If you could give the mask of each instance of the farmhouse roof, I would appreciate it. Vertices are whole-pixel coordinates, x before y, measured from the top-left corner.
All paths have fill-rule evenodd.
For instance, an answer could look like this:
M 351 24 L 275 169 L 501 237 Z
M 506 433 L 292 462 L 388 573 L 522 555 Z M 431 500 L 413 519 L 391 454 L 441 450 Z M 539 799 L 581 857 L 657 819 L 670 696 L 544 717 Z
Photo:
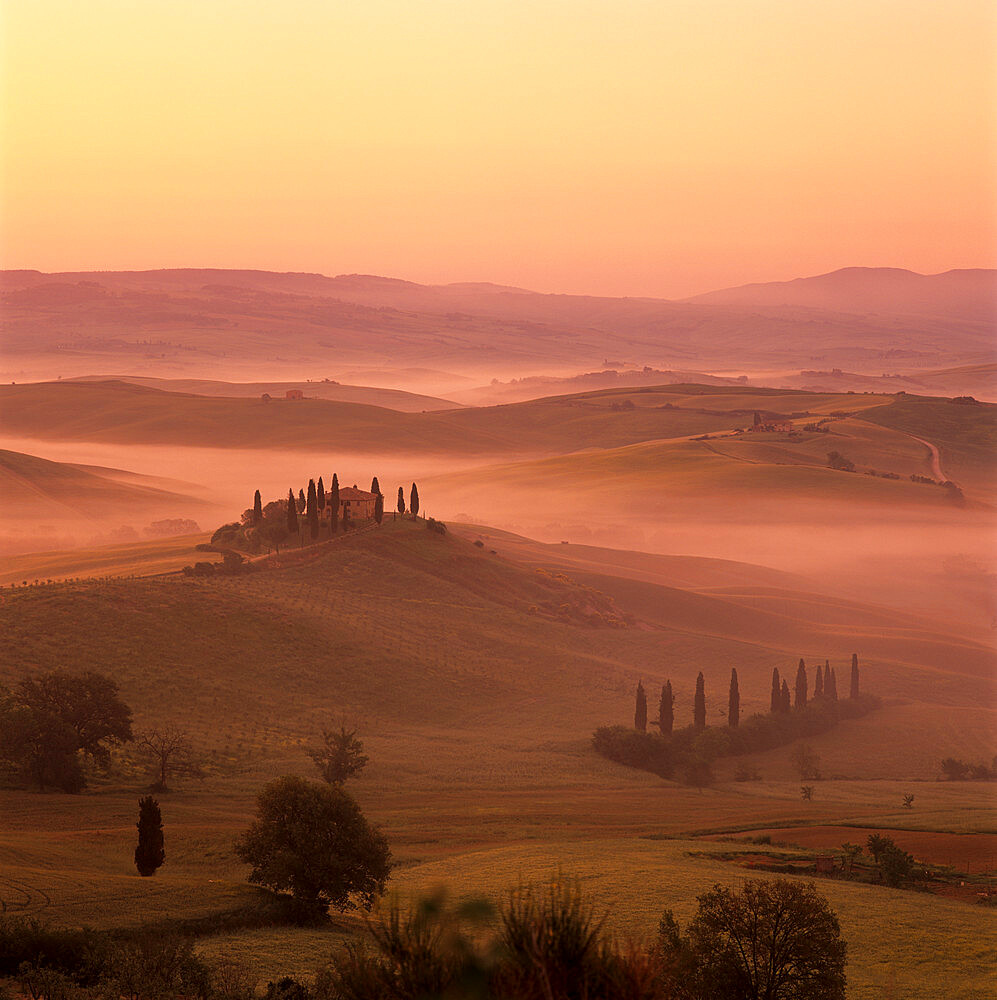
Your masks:
M 376 499 L 376 494 L 357 489 L 356 487 L 341 487 L 339 491 L 340 500 L 361 500 L 372 501 Z

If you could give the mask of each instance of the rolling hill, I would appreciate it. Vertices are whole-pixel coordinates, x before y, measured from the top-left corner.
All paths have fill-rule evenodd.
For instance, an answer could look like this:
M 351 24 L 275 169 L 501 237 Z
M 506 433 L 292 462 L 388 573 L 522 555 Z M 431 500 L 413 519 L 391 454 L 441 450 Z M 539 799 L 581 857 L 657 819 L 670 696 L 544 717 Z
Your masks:
M 728 366 L 732 357 L 746 367 L 813 367 L 814 363 L 880 374 L 883 365 L 912 369 L 993 362 L 994 315 L 985 308 L 994 272 L 965 272 L 930 285 L 930 294 L 905 290 L 921 276 L 908 275 L 900 283 L 891 269 L 863 270 L 861 282 L 836 279 L 825 308 L 813 305 L 814 295 L 783 304 L 778 293 L 766 293 L 763 304 L 720 299 L 678 302 L 650 299 L 549 295 L 482 284 L 431 286 L 368 275 L 277 274 L 268 272 L 184 269 L 170 271 L 45 273 L 12 270 L 2 274 L 7 366 L 12 377 L 92 374 L 111 365 L 132 375 L 203 377 L 223 371 L 252 379 L 300 378 L 303 371 L 320 380 L 347 366 L 430 367 L 491 378 L 535 374 L 538 368 L 557 375 L 617 357 L 630 364 L 691 370 Z M 829 279 L 803 279 L 823 288 Z

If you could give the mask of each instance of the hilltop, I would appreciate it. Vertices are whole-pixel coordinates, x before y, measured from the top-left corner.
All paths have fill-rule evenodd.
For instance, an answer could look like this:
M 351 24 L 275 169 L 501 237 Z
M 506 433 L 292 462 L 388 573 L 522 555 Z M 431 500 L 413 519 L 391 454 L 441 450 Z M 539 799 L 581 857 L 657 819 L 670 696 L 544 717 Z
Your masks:
M 994 284 L 994 272 L 970 272 L 930 284 L 931 294 L 911 291 L 891 270 L 865 272 L 862 281 L 835 279 L 823 305 L 810 292 L 798 302 L 780 293 L 763 295 L 764 305 L 723 292 L 689 301 L 543 294 L 482 284 L 430 286 L 376 276 L 299 274 L 201 269 L 136 272 L 2 273 L 6 349 L 10 371 L 78 376 L 113 366 L 132 375 L 198 377 L 223 371 L 257 380 L 308 370 L 330 378 L 342 367 L 423 366 L 492 378 L 533 374 L 539 365 L 558 374 L 619 356 L 633 364 L 689 370 L 727 366 L 734 356 L 742 366 L 846 367 L 854 370 L 939 367 L 993 362 L 994 315 L 985 308 Z M 830 279 L 802 279 L 823 288 Z

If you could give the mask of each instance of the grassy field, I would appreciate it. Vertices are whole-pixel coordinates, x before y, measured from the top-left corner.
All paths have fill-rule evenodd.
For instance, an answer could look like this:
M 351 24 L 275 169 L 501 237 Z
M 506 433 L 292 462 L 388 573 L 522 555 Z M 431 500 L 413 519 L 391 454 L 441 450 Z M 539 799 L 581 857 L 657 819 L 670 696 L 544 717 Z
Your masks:
M 386 522 L 381 530 L 345 539 L 312 560 L 235 577 L 108 580 L 6 590 L 0 608 L 0 682 L 59 667 L 100 670 L 115 676 L 140 728 L 171 721 L 190 731 L 208 776 L 162 798 L 168 862 L 154 879 L 139 879 L 132 863 L 136 801 L 149 778 L 131 748 L 117 754 L 113 772 L 79 796 L 0 790 L 0 899 L 9 910 L 67 925 L 115 926 L 216 913 L 254 898 L 230 846 L 251 818 L 255 791 L 269 777 L 312 770 L 304 751 L 323 725 L 344 717 L 358 725 L 372 762 L 353 788 L 366 812 L 385 829 L 397 864 L 392 885 L 404 894 L 421 894 L 445 882 L 457 893 L 493 895 L 561 869 L 584 880 L 621 935 L 649 933 L 666 906 L 688 919 L 698 892 L 744 873 L 723 862 L 687 853 L 722 849 L 688 837 L 709 831 L 838 826 L 982 833 L 997 832 L 993 785 L 938 782 L 938 759 L 949 754 L 988 761 L 993 752 L 992 650 L 943 626 L 842 599 L 825 602 L 794 589 L 793 577 L 735 563 L 581 551 L 566 572 L 498 532 L 478 549 L 471 528 L 442 537 L 411 521 Z M 842 684 L 853 646 L 861 654 L 864 686 L 888 699 L 884 709 L 813 740 L 826 775 L 812 802 L 802 802 L 788 747 L 751 757 L 763 780 L 735 783 L 730 760 L 718 768 L 718 785 L 699 791 L 612 764 L 594 754 L 588 740 L 596 725 L 630 720 L 634 686 L 641 677 L 652 695 L 667 676 L 677 689 L 677 717 L 690 713 L 695 674 L 706 675 L 711 724 L 719 724 L 731 664 L 738 665 L 744 712 L 766 709 L 772 666 L 791 672 L 801 654 L 812 664 L 830 658 Z M 823 882 L 850 944 L 850 997 L 984 997 L 993 911 L 919 893 Z M 359 923 L 344 917 L 327 930 L 258 929 L 205 938 L 198 945 L 206 956 L 243 955 L 262 977 L 312 972 Z M 685 588 L 662 583 L 673 571 L 685 573 Z M 915 809 L 903 810 L 902 795 L 914 792 Z M 615 576 L 607 559 L 627 565 Z M 784 605 L 756 607 L 761 597 Z
M 75 580 L 80 578 L 146 576 L 176 571 L 197 561 L 219 562 L 221 558 L 218 553 L 196 551 L 196 545 L 210 541 L 211 532 L 85 549 L 73 549 L 0 557 L 0 586 L 47 581 Z

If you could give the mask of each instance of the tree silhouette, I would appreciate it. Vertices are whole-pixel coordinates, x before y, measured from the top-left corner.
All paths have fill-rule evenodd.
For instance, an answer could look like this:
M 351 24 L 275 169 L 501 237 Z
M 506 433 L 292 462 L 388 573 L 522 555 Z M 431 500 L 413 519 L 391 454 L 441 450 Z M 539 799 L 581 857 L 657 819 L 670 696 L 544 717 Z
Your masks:
M 836 676 L 834 668 L 830 668 L 829 674 L 825 671 L 825 695 L 834 701 L 838 701 L 838 695 L 836 681 Z
M 259 526 L 262 522 L 263 518 L 261 494 L 259 490 L 256 490 L 254 498 L 254 503 L 252 524 L 255 526 Z
M 376 495 L 381 495 L 381 492 L 378 479 L 375 475 L 372 480 L 371 488 L 370 492 Z
M 298 503 L 298 513 L 304 513 L 306 509 L 306 498 L 305 493 L 303 488 L 299 490 Z
M 668 736 L 672 735 L 674 722 L 674 697 L 671 684 L 669 678 L 666 682 L 662 689 L 659 705 L 659 727 L 662 735 Z
M 770 712 L 775 713 L 780 712 L 782 706 L 780 677 L 778 668 L 773 668 L 771 693 L 770 702 Z
M 418 518 L 419 510 L 420 505 L 419 496 L 417 485 L 413 482 L 410 495 L 410 508 L 413 518 Z
M 795 684 L 795 699 L 794 704 L 796 709 L 801 709 L 805 707 L 807 702 L 807 675 L 804 660 L 800 658 Z
M 815 680 L 814 689 L 814 698 L 819 698 L 823 696 L 824 692 L 824 682 L 821 665 L 818 663 Z
M 298 522 L 296 502 L 293 493 L 293 489 L 289 489 L 287 505 L 287 529 L 289 534 L 296 534 L 298 531 Z
M 330 489 L 330 494 L 329 503 L 331 507 L 331 531 L 333 535 L 337 532 L 340 514 L 340 495 L 338 479 L 338 475 L 334 473 Z
M 850 699 L 857 699 L 859 695 L 859 667 L 857 653 L 852 653 L 851 671 L 850 694 Z
M 397 500 L 397 509 L 398 513 L 404 515 L 406 509 L 405 505 L 404 492 L 403 487 L 399 486 Z
M 728 727 L 735 728 L 739 725 L 740 703 L 738 680 L 736 668 L 732 668 L 729 692 L 728 719 Z
M 313 783 L 289 775 L 269 782 L 257 798 L 257 817 L 235 847 L 236 856 L 253 867 L 248 881 L 279 893 L 290 893 L 303 915 L 324 915 L 330 906 L 343 910 L 362 908 L 369 911 L 377 898 L 383 895 L 390 872 L 390 852 L 384 835 L 370 826 L 355 800 L 340 786 Z
M 319 529 L 317 498 L 316 486 L 314 480 L 309 480 L 308 493 L 306 503 L 307 518 L 311 539 L 314 540 L 318 537 Z
M 374 510 L 374 519 L 379 526 L 382 523 L 384 511 L 384 500 L 383 495 L 378 492 L 376 495 Z
M 138 831 L 138 843 L 134 856 L 135 863 L 140 875 L 144 877 L 152 876 L 165 860 L 164 840 L 161 814 L 158 802 L 150 796 L 139 800 L 140 813 L 137 825 Z
M 699 672 L 696 683 L 694 706 L 694 726 L 695 730 L 700 731 L 704 730 L 706 726 L 705 682 L 703 673 Z
M 783 678 L 780 695 L 781 711 L 784 713 L 789 713 L 791 708 L 791 696 L 787 681 Z
M 339 731 L 323 729 L 322 744 L 307 751 L 308 755 L 316 765 L 323 780 L 330 784 L 340 785 L 350 778 L 357 776 L 370 760 L 363 752 L 363 744 L 357 737 L 357 730 L 348 728 L 341 723 Z
M 647 724 L 647 700 L 645 690 L 640 680 L 636 691 L 636 699 L 634 723 L 635 729 L 640 732 L 646 732 Z
M 151 790 L 158 793 L 169 791 L 168 783 L 173 778 L 182 776 L 203 777 L 203 772 L 195 761 L 193 750 L 186 732 L 172 726 L 168 726 L 161 729 L 155 729 L 140 735 L 137 744 L 139 749 L 151 762 L 156 778 Z
M 325 489 L 322 477 L 320 475 L 317 485 L 317 499 L 318 509 L 320 513 L 323 512 L 326 505 L 326 498 Z

